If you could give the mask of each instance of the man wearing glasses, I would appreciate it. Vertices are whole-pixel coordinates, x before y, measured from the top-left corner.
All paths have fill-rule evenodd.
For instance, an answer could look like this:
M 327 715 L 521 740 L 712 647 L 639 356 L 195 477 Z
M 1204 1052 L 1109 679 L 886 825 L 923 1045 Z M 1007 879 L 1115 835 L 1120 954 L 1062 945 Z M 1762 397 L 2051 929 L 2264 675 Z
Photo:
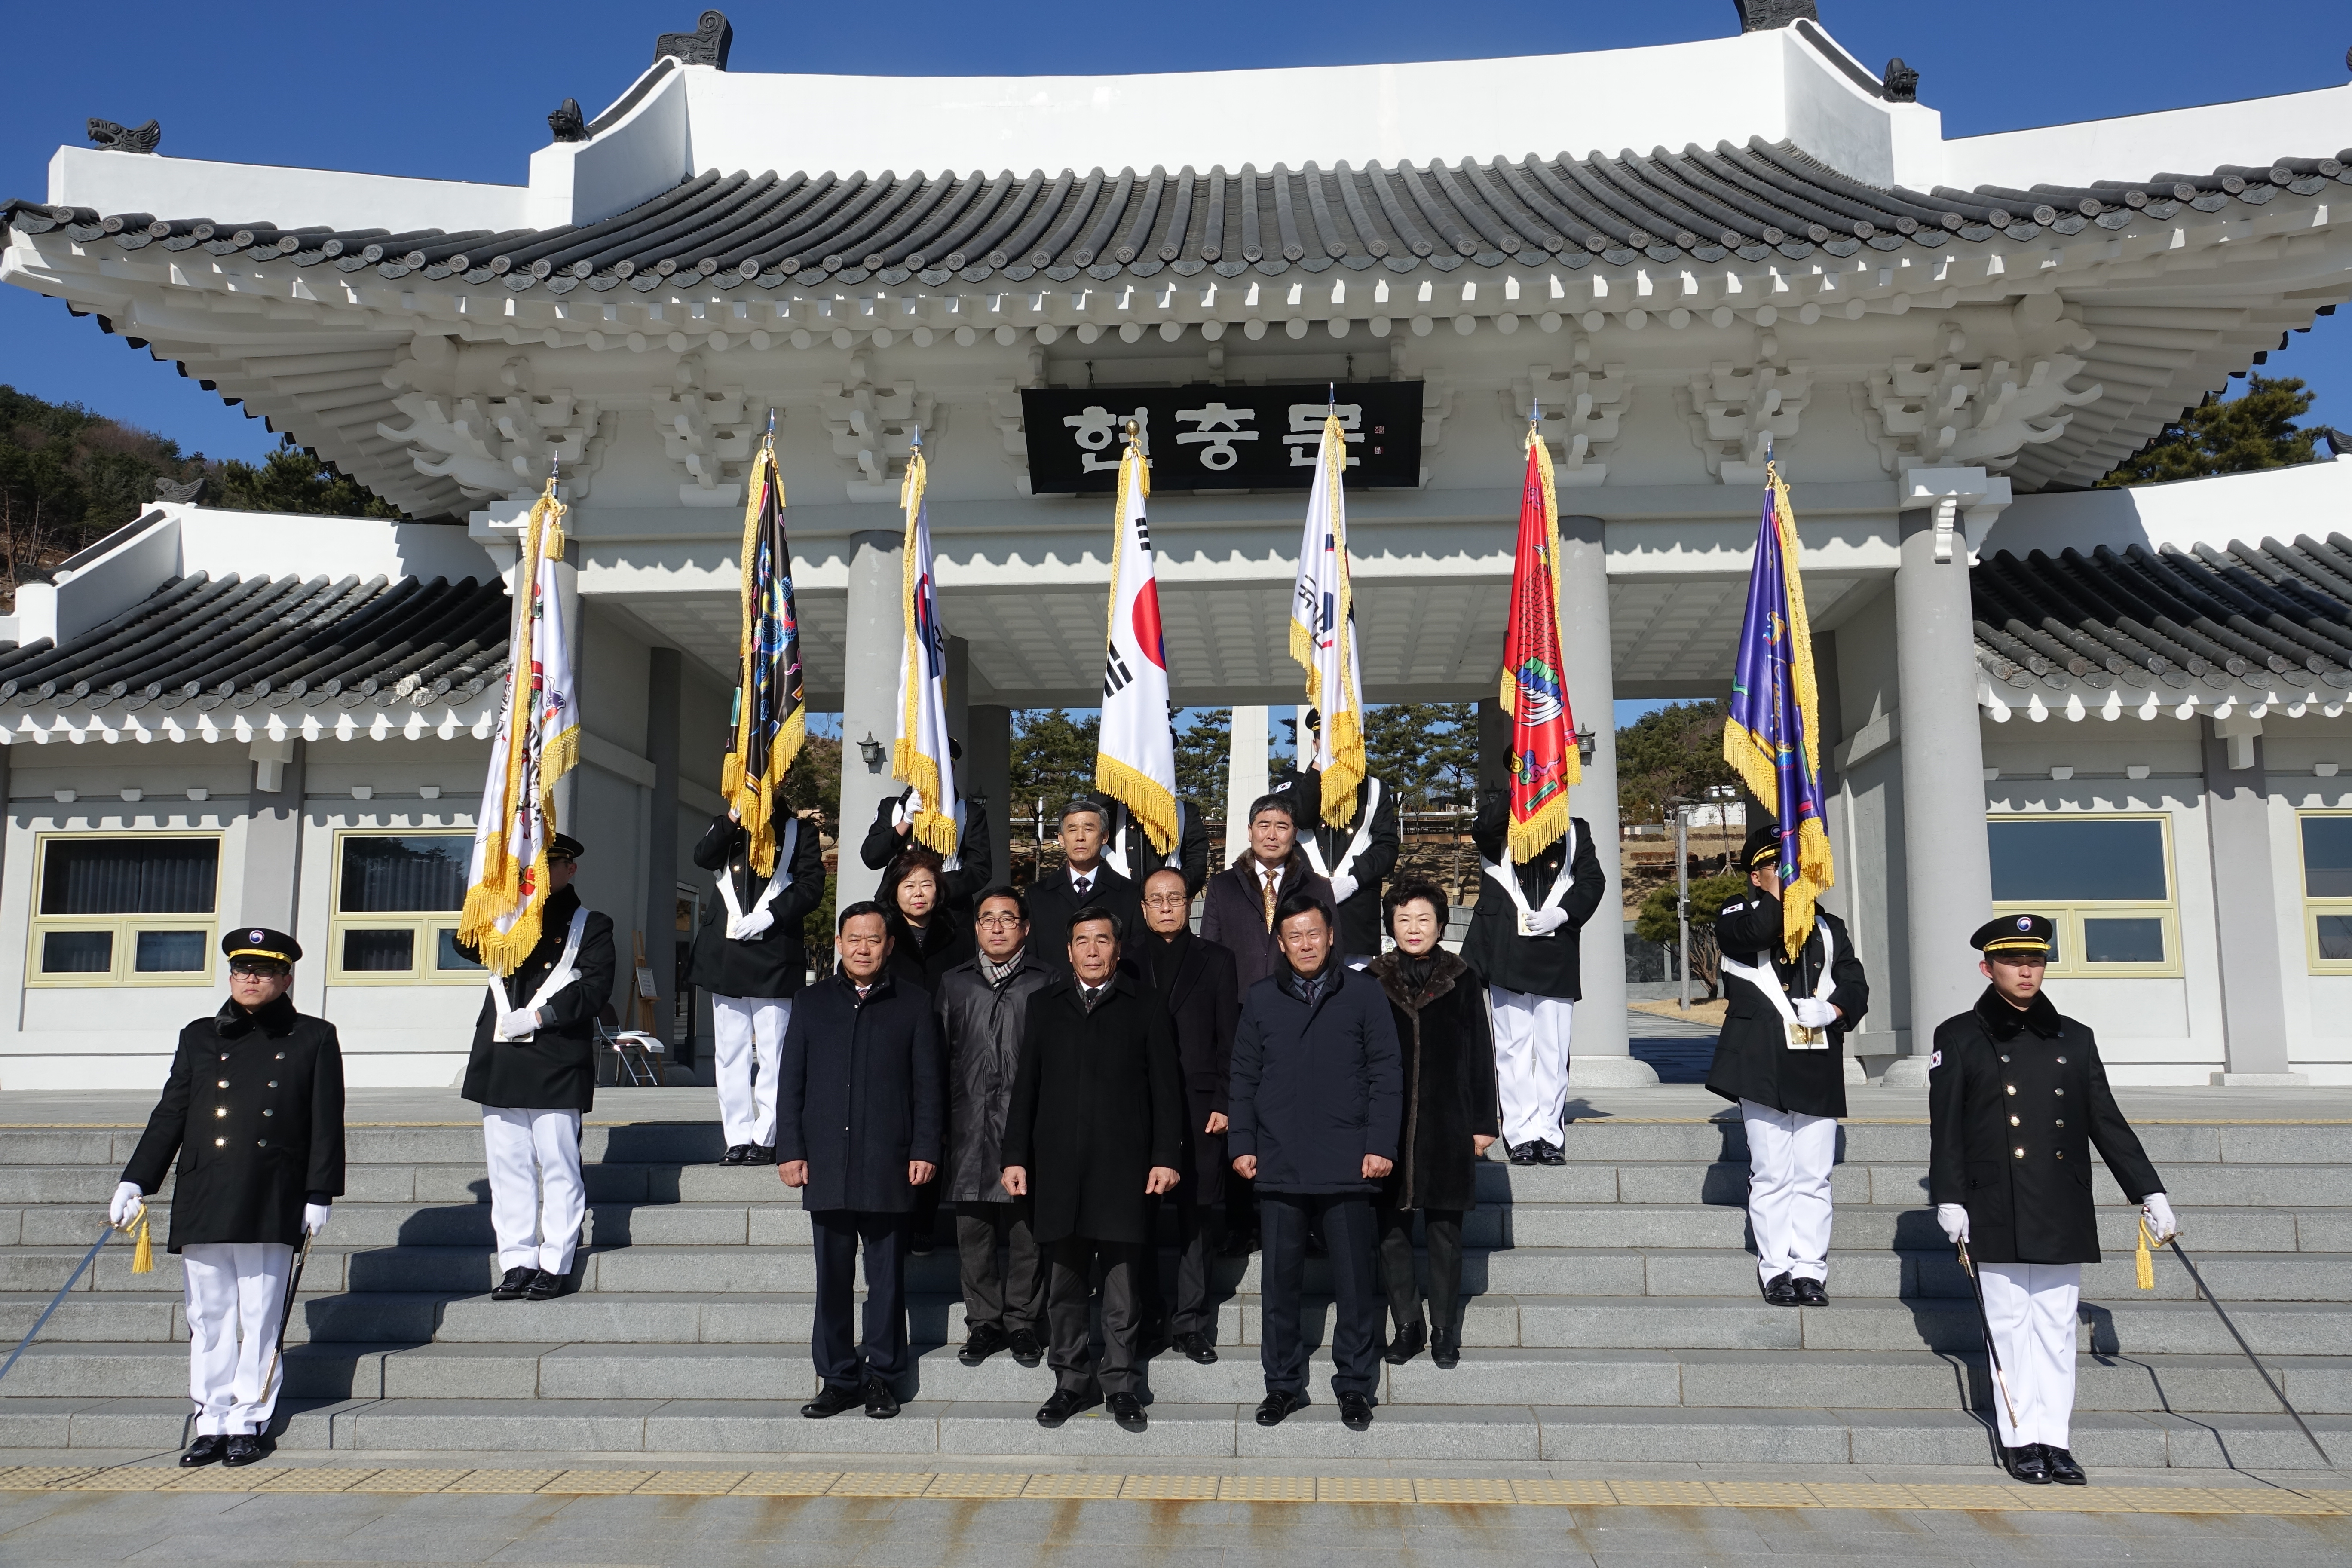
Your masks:
M 300 948 L 286 932 L 248 927 L 228 932 L 221 942 L 230 968 L 229 996 L 216 1014 L 189 1024 L 181 1033 L 167 1083 L 111 1202 L 110 1219 L 126 1228 L 177 1157 L 177 1181 L 170 1215 L 168 1249 L 183 1258 L 196 1437 L 179 1463 L 240 1467 L 258 1460 L 282 1378 L 282 1360 L 276 1357 L 295 1246 L 327 1226 L 332 1200 L 344 1191 L 343 1076 L 335 1026 L 297 1011 L 287 994 Z
M 481 1106 L 494 1227 L 503 1275 L 490 1292 L 492 1300 L 549 1300 L 561 1293 L 572 1270 L 586 1205 L 579 1151 L 582 1115 L 592 1108 L 595 1074 L 595 1026 L 613 988 L 617 962 L 611 919 L 584 906 L 572 886 L 583 845 L 561 832 L 549 841 L 549 895 L 537 946 L 509 977 L 490 977 L 460 1094 Z M 460 943 L 469 960 L 479 955 Z

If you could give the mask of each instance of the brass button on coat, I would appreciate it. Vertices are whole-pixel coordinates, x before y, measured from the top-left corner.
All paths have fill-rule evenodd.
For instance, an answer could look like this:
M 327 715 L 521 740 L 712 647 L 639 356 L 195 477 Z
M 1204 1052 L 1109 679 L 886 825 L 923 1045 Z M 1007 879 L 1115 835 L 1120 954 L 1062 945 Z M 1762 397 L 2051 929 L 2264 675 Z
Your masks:
M 2063 1160 L 2063 1150 L 2059 1150 L 2054 1152 L 2054 1159 Z
M 2021 1160 L 2025 1157 L 2025 1151 L 2022 1147 L 2019 1147 L 2014 1152 L 2014 1157 Z
M 215 1139 L 215 1147 L 225 1147 L 226 1142 L 226 1137 L 219 1137 Z
M 225 1119 L 228 1113 L 226 1107 L 220 1107 L 215 1109 L 215 1114 L 216 1118 Z
M 2005 1085 L 2004 1088 L 2007 1094 L 2013 1096 L 2017 1093 L 2017 1088 L 2013 1085 Z
M 2011 1126 L 2019 1126 L 2022 1124 L 2020 1117 L 2016 1115 L 2011 1115 L 2009 1120 Z
M 231 1086 L 228 1079 L 221 1079 L 217 1081 L 217 1088 L 225 1089 Z

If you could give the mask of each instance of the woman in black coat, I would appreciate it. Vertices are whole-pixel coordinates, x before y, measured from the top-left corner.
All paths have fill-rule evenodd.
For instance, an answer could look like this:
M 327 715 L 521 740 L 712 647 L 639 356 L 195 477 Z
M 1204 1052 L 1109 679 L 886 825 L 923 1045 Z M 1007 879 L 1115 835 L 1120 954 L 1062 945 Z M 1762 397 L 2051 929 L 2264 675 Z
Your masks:
M 1398 945 L 1368 966 L 1387 994 L 1403 1058 L 1405 1121 L 1395 1168 L 1384 1183 L 1378 1202 L 1381 1267 L 1396 1332 L 1386 1357 L 1393 1364 L 1408 1362 L 1427 1342 L 1438 1366 L 1458 1363 L 1463 1215 L 1475 1204 L 1476 1164 L 1499 1134 L 1495 1056 L 1485 996 L 1465 962 L 1438 945 L 1448 918 L 1445 896 L 1431 883 L 1410 880 L 1391 888 L 1385 900 L 1390 929 Z M 1423 1211 L 1427 1238 L 1431 1324 L 1425 1326 L 1415 1277 L 1412 1231 L 1413 1210 Z
M 876 898 L 890 911 L 888 928 L 893 942 L 888 968 L 898 984 L 935 994 L 945 973 L 971 958 L 975 951 L 969 926 L 955 915 L 942 894 L 947 879 L 942 859 L 936 852 L 919 846 L 903 851 L 886 870 Z

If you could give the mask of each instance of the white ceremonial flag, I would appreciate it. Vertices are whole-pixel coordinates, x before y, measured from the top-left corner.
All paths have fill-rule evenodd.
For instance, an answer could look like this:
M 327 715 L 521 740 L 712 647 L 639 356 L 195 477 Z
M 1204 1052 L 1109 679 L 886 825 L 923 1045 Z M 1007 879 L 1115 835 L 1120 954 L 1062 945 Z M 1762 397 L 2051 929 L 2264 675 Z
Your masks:
M 1325 421 L 1305 523 L 1294 595 L 1290 639 L 1291 654 L 1306 670 L 1307 698 L 1320 714 L 1318 747 L 1311 759 L 1301 753 L 1300 771 L 1312 764 L 1321 769 L 1321 809 L 1325 822 L 1343 825 L 1354 819 L 1358 789 L 1367 773 L 1360 680 L 1348 567 L 1343 474 L 1349 459 L 1343 426 L 1334 413 Z
M 1120 463 L 1117 525 L 1096 778 L 1097 787 L 1126 805 L 1162 855 L 1173 847 L 1179 833 L 1172 722 L 1154 557 L 1146 514 L 1149 488 L 1148 465 L 1136 442 L 1129 442 Z
M 945 858 L 955 855 L 958 837 L 954 811 L 956 799 L 944 689 L 947 637 L 938 613 L 926 499 L 927 466 L 918 439 L 908 458 L 901 498 L 907 521 L 903 548 L 904 639 L 898 703 L 898 727 L 893 751 L 893 777 L 916 791 L 911 836 Z

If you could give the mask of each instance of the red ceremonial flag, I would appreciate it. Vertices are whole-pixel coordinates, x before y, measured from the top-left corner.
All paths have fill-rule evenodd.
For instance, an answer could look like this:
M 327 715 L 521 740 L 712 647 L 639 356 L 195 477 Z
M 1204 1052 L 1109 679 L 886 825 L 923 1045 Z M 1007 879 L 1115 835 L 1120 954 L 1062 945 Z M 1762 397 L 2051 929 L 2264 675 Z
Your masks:
M 1581 779 L 1573 718 L 1566 691 L 1560 650 L 1558 515 L 1549 452 L 1530 426 L 1499 700 L 1511 717 L 1509 854 L 1514 862 L 1524 863 L 1565 834 L 1570 821 L 1569 789 Z

